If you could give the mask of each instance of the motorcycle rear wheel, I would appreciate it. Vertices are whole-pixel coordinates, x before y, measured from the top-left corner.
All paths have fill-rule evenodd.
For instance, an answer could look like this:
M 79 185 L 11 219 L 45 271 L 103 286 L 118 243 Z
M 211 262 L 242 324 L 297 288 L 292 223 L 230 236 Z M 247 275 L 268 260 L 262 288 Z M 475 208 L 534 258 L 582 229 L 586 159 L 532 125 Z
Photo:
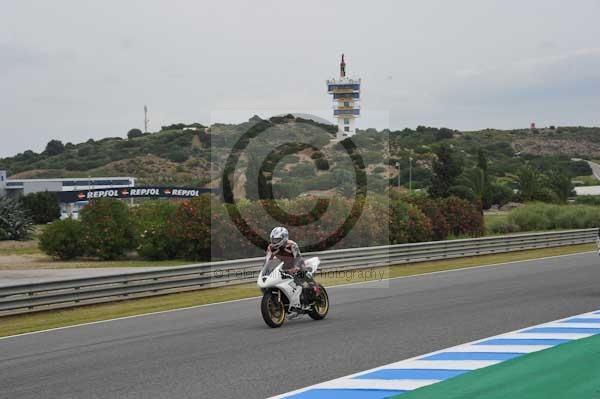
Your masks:
M 282 326 L 285 320 L 286 314 L 285 310 L 285 306 L 282 302 L 278 300 L 278 296 L 272 292 L 265 292 L 262 299 L 261 304 L 261 313 L 264 320 L 267 325 L 272 328 L 277 328 Z
M 320 293 L 318 299 L 312 309 L 307 313 L 311 318 L 315 320 L 322 320 L 327 316 L 329 308 L 329 300 L 328 295 L 324 287 L 319 283 Z

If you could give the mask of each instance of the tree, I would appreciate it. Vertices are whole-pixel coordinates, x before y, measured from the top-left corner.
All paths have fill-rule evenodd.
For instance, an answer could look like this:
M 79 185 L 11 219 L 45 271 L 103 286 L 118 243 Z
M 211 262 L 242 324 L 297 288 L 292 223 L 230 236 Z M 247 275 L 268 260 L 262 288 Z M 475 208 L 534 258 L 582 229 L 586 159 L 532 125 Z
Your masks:
M 35 224 L 45 224 L 60 218 L 60 208 L 58 199 L 55 193 L 51 193 L 46 191 L 46 192 L 29 193 L 21 199 L 23 205 L 29 212 Z
M 484 197 L 484 201 L 489 201 L 486 203 L 484 203 L 484 209 L 488 209 L 495 204 L 501 207 L 511 201 L 514 195 L 513 190 L 506 185 L 493 182 L 488 186 L 486 193 Z
M 451 147 L 445 144 L 439 147 L 436 152 L 436 159 L 433 164 L 433 174 L 429 191 L 430 195 L 435 198 L 442 197 L 448 197 L 449 193 L 450 187 L 454 185 L 457 178 L 462 173 L 462 164 L 459 159 L 457 159 Z
M 32 220 L 28 213 L 21 203 L 8 197 L 0 197 L 0 240 L 22 240 L 27 239 L 33 228 Z
M 499 187 L 495 186 L 493 181 L 490 177 L 488 171 L 488 162 L 487 157 L 483 149 L 479 147 L 477 154 L 477 167 L 482 170 L 483 174 L 484 183 L 483 192 L 481 197 L 481 201 L 482 209 L 489 209 L 493 205 L 495 200 L 494 195 L 499 194 L 502 199 L 502 196 L 506 194 L 504 187 Z
M 523 201 L 531 201 L 540 198 L 546 189 L 543 175 L 530 165 L 526 165 L 519 170 L 517 174 L 517 178 L 520 194 Z
M 45 153 L 50 156 L 58 155 L 64 152 L 65 148 L 63 144 L 60 140 L 51 140 L 47 145 L 45 149 Z
M 555 193 L 558 201 L 562 203 L 566 203 L 573 190 L 573 185 L 570 177 L 566 173 L 558 169 L 554 169 L 549 172 L 548 177 L 549 188 Z
M 476 167 L 466 170 L 461 177 L 457 180 L 460 184 L 467 187 L 471 189 L 475 199 L 482 202 L 486 189 L 486 178 L 485 173 L 480 167 Z
M 488 163 L 487 158 L 483 150 L 480 148 L 477 155 L 478 156 L 477 167 L 481 169 L 485 175 L 487 175 Z
M 470 187 L 463 185 L 455 185 L 450 188 L 448 192 L 449 196 L 453 196 L 470 202 L 476 202 L 478 199 L 473 191 Z
M 317 158 L 315 161 L 315 166 L 316 166 L 318 170 L 328 170 L 329 168 L 329 163 L 326 159 L 322 158 Z
M 127 134 L 128 139 L 133 139 L 138 137 L 142 137 L 143 135 L 142 131 L 139 129 L 135 128 L 130 130 L 129 131 Z
M 442 128 L 440 129 L 435 131 L 434 136 L 435 140 L 438 141 L 446 139 L 452 139 L 454 135 L 454 132 L 450 129 L 446 128 Z

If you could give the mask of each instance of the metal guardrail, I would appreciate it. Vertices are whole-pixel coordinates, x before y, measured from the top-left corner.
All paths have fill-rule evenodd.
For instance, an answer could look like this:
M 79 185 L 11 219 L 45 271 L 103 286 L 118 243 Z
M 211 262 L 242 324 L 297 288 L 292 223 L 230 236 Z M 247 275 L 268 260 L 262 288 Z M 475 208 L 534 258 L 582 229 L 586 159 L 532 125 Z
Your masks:
M 240 284 L 255 281 L 264 258 L 260 257 L 165 268 L 151 271 L 134 272 L 104 276 L 0 287 L 0 316 L 25 313 L 51 309 L 81 306 L 89 304 L 116 301 L 219 286 Z M 332 250 L 303 254 L 307 257 L 319 256 L 322 261 L 320 269 L 321 273 L 436 260 L 578 244 L 594 242 L 597 236 L 597 228 L 577 230 L 525 234 L 382 246 Z

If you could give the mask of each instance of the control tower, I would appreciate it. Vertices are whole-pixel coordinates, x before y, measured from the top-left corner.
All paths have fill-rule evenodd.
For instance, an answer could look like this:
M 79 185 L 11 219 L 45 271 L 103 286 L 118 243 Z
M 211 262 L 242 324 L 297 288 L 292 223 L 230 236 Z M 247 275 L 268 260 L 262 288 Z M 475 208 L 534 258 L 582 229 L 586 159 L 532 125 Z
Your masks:
M 338 122 L 338 127 L 337 138 L 341 139 L 355 135 L 355 119 L 360 116 L 360 89 L 361 79 L 354 79 L 346 76 L 346 65 L 343 53 L 340 65 L 340 75 L 338 79 L 334 78 L 327 81 L 328 93 L 333 95 L 333 102 L 334 116 Z

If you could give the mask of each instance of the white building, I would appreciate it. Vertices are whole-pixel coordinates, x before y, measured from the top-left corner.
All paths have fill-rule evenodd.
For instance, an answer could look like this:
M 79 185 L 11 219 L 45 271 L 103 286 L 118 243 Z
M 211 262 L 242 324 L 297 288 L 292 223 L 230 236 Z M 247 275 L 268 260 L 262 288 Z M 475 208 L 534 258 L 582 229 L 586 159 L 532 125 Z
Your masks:
M 574 188 L 575 191 L 577 196 L 583 196 L 587 195 L 588 196 L 600 196 L 600 186 L 579 186 Z
M 356 131 L 355 124 L 355 119 L 360 116 L 360 91 L 361 79 L 354 79 L 346 76 L 346 65 L 344 59 L 344 54 L 342 54 L 342 59 L 340 65 L 340 77 L 331 79 L 327 81 L 328 91 L 333 97 L 334 117 L 337 119 L 338 125 L 337 139 L 341 139 L 354 135 Z
M 126 188 L 135 186 L 135 177 L 91 177 L 69 178 L 26 179 L 10 179 L 6 177 L 6 172 L 0 169 L 0 195 L 17 196 L 26 195 L 30 193 L 47 191 L 52 192 L 75 191 L 114 188 Z
M 37 179 L 11 179 L 7 178 L 7 174 L 5 170 L 0 170 L 0 197 L 5 196 L 9 196 L 14 198 L 33 193 L 46 191 L 55 193 L 81 191 L 116 188 L 130 188 L 135 187 L 135 177 L 103 177 L 59 178 Z M 62 215 L 76 216 L 79 210 L 88 203 L 87 201 L 67 202 L 61 202 L 59 194 L 59 199 Z

